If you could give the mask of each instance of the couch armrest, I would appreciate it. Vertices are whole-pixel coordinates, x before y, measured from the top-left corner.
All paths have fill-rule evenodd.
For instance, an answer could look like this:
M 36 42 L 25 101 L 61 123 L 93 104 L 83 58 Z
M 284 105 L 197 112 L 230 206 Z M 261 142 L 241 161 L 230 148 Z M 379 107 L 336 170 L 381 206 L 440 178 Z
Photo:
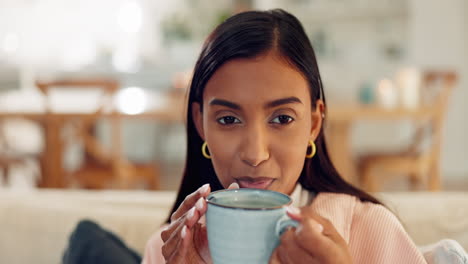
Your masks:
M 68 243 L 69 236 L 79 221 L 83 219 L 90 219 L 97 222 L 103 227 L 115 233 L 125 241 L 128 246 L 142 253 L 146 242 L 152 234 L 163 223 L 167 216 L 176 195 L 172 192 L 153 192 L 137 191 L 133 192 L 115 191 L 59 191 L 48 190 L 40 191 L 19 193 L 15 192 L 0 192 L 0 255 L 3 263 L 60 263 L 63 252 Z
M 379 193 L 375 195 L 393 211 L 402 222 L 404 226 L 416 244 L 421 245 L 431 244 L 446 238 L 453 239 L 460 243 L 466 250 L 468 247 L 468 193 L 458 192 L 398 192 L 392 193 Z

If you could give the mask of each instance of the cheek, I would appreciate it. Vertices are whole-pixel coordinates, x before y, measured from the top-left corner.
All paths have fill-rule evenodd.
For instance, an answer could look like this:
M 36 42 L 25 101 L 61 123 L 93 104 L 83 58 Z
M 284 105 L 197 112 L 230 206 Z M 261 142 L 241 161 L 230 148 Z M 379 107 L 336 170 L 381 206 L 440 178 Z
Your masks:
M 226 188 L 231 182 L 231 178 L 229 174 L 233 161 L 236 157 L 236 145 L 235 141 L 232 137 L 228 137 L 221 133 L 208 133 L 206 136 L 209 143 L 209 150 L 211 157 L 212 155 L 211 161 L 215 170 L 217 176 L 222 185 Z
M 306 122 L 303 121 L 296 123 L 296 125 L 290 129 L 274 134 L 274 140 L 272 140 L 272 145 L 274 148 L 276 153 L 280 154 L 285 159 L 291 161 L 297 161 L 298 157 L 302 163 L 305 156 L 310 136 L 310 122 Z
M 279 136 L 275 139 L 271 149 L 272 155 L 277 164 L 284 182 L 284 184 L 291 183 L 293 186 L 299 177 L 304 165 L 308 142 L 309 138 L 309 134 L 308 130 L 302 127 L 289 133 Z

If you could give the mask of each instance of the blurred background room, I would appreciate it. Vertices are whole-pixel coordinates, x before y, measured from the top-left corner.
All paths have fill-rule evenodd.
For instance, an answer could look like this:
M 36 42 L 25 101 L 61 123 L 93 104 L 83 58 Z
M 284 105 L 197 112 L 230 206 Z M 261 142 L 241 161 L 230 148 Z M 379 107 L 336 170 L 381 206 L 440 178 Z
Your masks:
M 2 189 L 31 190 L 38 188 L 175 190 L 181 178 L 185 157 L 184 98 L 195 61 L 205 37 L 219 23 L 231 15 L 244 10 L 282 8 L 294 14 L 302 21 L 316 52 L 329 106 L 326 118 L 329 148 L 339 170 L 347 180 L 370 191 L 441 190 L 468 190 L 468 121 L 468 108 L 465 103 L 468 97 L 468 2 L 461 0 L 187 0 L 163 1 L 159 0 L 0 0 L 0 185 Z
M 335 165 L 346 180 L 374 194 L 395 213 L 417 245 L 424 246 L 449 238 L 468 248 L 468 58 L 468 0 L 157 0 L 0 0 L 0 263 L 59 263 L 72 232 L 80 220 L 90 219 L 119 236 L 127 245 L 142 255 L 147 241 L 166 219 L 174 200 L 184 167 L 186 148 L 184 101 L 194 65 L 205 38 L 214 27 L 231 15 L 244 10 L 282 8 L 296 15 L 302 22 L 315 50 L 329 107 L 325 116 L 327 144 Z

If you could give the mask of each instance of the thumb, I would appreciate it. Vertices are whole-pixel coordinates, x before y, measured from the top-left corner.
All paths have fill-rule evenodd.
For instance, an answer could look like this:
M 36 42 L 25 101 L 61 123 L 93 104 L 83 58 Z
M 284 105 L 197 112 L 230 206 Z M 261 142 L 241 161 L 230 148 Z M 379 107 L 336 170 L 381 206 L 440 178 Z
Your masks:
M 236 182 L 232 182 L 234 183 L 231 183 L 227 189 L 239 189 L 240 187 L 238 183 Z

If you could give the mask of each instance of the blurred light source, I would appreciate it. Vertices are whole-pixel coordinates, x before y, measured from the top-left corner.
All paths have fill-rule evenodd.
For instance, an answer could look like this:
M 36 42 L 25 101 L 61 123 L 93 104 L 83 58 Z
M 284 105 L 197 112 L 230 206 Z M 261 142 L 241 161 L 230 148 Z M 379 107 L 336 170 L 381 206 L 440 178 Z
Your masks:
M 10 54 L 11 54 L 17 51 L 19 46 L 19 40 L 18 36 L 12 33 L 8 33 L 5 37 L 3 43 L 3 49 L 5 53 Z
M 132 1 L 125 1 L 121 6 L 118 13 L 118 22 L 121 29 L 128 33 L 136 33 L 140 31 L 142 25 L 143 15 L 142 9 L 138 2 Z
M 119 91 L 116 97 L 116 105 L 118 110 L 123 113 L 131 115 L 140 114 L 146 110 L 147 103 L 147 99 L 145 91 L 141 88 L 137 87 L 129 87 Z

